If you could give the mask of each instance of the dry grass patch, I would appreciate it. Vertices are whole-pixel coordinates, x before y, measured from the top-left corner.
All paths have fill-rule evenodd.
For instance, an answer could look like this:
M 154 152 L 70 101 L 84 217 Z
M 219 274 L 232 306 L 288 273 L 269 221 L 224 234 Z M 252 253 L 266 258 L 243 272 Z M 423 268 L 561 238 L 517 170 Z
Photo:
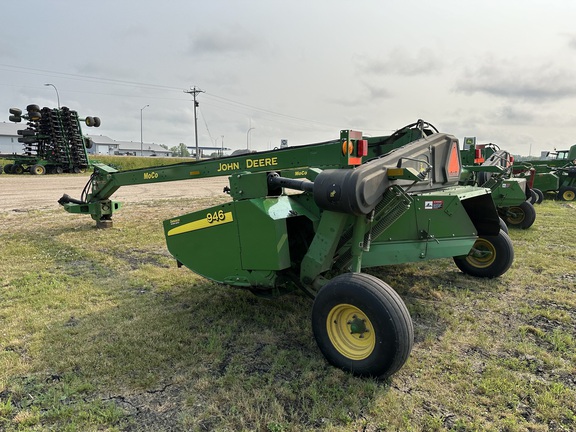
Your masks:
M 258 298 L 247 292 L 214 284 L 176 265 L 165 249 L 161 220 L 213 204 L 215 200 L 186 200 L 133 204 L 118 213 L 112 230 L 96 230 L 89 219 L 56 211 L 1 214 L 0 283 L 0 430 L 108 430 L 112 431 L 213 430 L 301 431 L 454 430 L 560 431 L 576 429 L 575 269 L 576 243 L 575 206 L 548 201 L 537 207 L 537 221 L 528 231 L 511 231 L 517 260 L 503 277 L 491 280 L 474 279 L 459 272 L 450 259 L 379 268 L 370 271 L 394 287 L 405 300 L 414 320 L 416 341 L 412 355 L 404 368 L 387 381 L 359 379 L 328 365 L 316 347 L 310 327 L 311 301 L 298 293 L 274 301 Z

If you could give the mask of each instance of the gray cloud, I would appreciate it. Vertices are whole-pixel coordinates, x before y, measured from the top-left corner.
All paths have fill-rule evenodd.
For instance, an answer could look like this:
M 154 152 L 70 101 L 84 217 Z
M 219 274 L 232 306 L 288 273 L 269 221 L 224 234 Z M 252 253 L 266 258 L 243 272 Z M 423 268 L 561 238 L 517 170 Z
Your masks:
M 82 75 L 90 77 L 103 77 L 114 76 L 114 80 L 119 80 L 130 79 L 134 76 L 132 68 L 126 65 L 121 65 L 118 63 L 114 63 L 94 61 L 86 61 L 77 64 L 75 68 L 75 72 Z
M 0 34 L 0 60 L 4 61 L 5 60 L 11 60 L 18 57 L 17 54 L 19 50 L 17 47 L 17 45 L 12 43 L 12 38 L 7 35 Z
M 485 122 L 489 124 L 518 125 L 525 125 L 530 124 L 537 120 L 537 116 L 533 113 L 538 112 L 537 106 L 517 105 L 506 104 L 490 110 L 486 110 L 486 117 Z
M 258 38 L 239 27 L 235 27 L 220 31 L 216 31 L 212 30 L 191 36 L 188 52 L 193 55 L 232 54 L 244 54 L 249 53 L 257 49 L 261 48 L 262 44 Z
M 505 105 L 498 110 L 496 114 L 503 124 L 527 124 L 532 122 L 535 120 L 534 111 L 533 109 L 525 109 L 521 107 L 509 105 Z
M 526 66 L 526 62 L 522 62 L 523 66 L 518 66 L 510 62 L 500 62 L 492 60 L 472 69 L 467 68 L 463 77 L 456 83 L 455 91 L 468 94 L 481 93 L 499 97 L 520 100 L 545 101 L 563 99 L 576 96 L 576 82 L 571 71 L 557 67 L 552 64 L 543 64 Z
M 567 34 L 568 40 L 568 46 L 571 48 L 576 50 L 576 35 L 574 34 L 569 34 L 568 36 Z
M 368 97 L 373 100 L 374 99 L 379 100 L 384 99 L 388 99 L 392 97 L 392 93 L 382 85 L 378 85 L 364 81 L 363 85 L 368 93 Z
M 377 59 L 372 58 L 364 59 L 360 67 L 361 72 L 366 74 L 381 75 L 390 75 L 413 76 L 422 75 L 439 72 L 443 69 L 443 63 L 440 57 L 430 50 L 422 49 L 415 51 L 396 49 L 388 53 L 384 53 Z

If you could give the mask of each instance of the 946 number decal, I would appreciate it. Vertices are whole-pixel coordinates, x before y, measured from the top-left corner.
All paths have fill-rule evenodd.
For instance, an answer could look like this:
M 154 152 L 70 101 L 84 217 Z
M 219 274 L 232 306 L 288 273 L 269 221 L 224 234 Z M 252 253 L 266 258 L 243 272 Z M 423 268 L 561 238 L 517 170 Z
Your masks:
M 207 223 L 211 224 L 215 222 L 221 222 L 225 220 L 226 219 L 226 215 L 223 210 L 219 210 L 219 211 L 211 213 L 207 213 L 206 217 Z

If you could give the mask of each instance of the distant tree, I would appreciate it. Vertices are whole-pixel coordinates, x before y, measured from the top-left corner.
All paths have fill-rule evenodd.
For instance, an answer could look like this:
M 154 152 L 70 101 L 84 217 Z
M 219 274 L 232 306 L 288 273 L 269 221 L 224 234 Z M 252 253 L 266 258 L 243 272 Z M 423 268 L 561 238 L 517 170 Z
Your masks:
M 177 157 L 189 157 L 190 153 L 186 147 L 185 143 L 181 143 L 177 146 L 170 148 L 171 153 L 172 151 L 172 156 Z
M 167 150 L 169 150 L 169 147 L 165 144 L 159 144 L 159 146 Z

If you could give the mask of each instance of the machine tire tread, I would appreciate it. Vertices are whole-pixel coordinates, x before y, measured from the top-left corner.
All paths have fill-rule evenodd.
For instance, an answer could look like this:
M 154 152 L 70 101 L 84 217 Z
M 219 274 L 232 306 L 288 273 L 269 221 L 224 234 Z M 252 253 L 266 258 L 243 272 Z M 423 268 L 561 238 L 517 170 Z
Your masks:
M 414 333 L 411 317 L 404 303 L 398 294 L 388 284 L 373 276 L 362 273 L 347 273 L 336 277 L 321 289 L 315 299 L 312 314 L 312 325 L 317 344 L 328 361 L 332 364 L 359 376 L 378 376 L 385 377 L 389 376 L 401 368 L 406 361 L 412 349 Z M 329 311 L 339 304 L 351 304 L 362 310 L 374 325 L 376 337 L 376 346 L 372 352 L 367 358 L 360 360 L 350 359 L 338 352 L 329 338 L 326 321 Z

